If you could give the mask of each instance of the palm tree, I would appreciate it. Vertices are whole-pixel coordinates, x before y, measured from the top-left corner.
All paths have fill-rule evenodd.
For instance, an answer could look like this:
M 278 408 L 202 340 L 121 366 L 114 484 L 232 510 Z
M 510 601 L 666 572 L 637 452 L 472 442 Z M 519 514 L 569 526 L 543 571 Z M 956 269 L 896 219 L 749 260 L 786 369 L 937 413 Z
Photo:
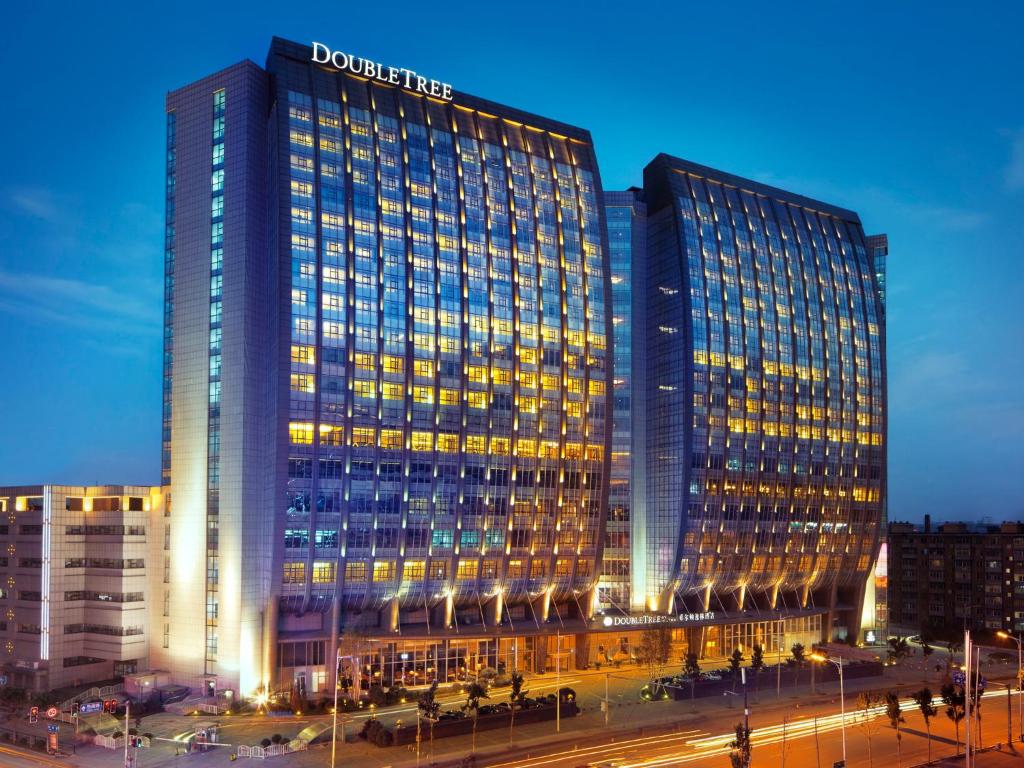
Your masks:
M 933 699 L 933 694 L 929 688 L 925 687 L 911 695 L 922 714 L 926 726 L 928 749 L 928 763 L 931 764 L 931 742 L 930 719 L 937 714 L 938 710 L 932 703 Z
M 730 753 L 730 760 L 732 768 L 749 768 L 751 763 L 752 744 L 751 741 L 751 729 L 747 728 L 742 722 L 735 726 L 736 738 L 727 745 L 732 750 Z
M 480 700 L 489 698 L 486 688 L 476 682 L 472 682 L 467 686 L 466 693 L 466 702 L 462 707 L 463 711 L 469 710 L 472 714 L 473 719 L 472 740 L 472 753 L 475 754 L 476 744 L 476 736 L 478 717 L 480 705 Z
M 963 719 L 965 715 L 966 700 L 963 690 L 950 682 L 942 686 L 940 694 L 943 702 L 946 706 L 946 713 L 948 718 L 954 722 L 956 734 L 956 755 L 960 756 L 959 724 Z
M 510 722 L 510 744 L 512 743 L 515 714 L 517 706 L 521 706 L 529 691 L 523 691 L 524 677 L 519 671 L 513 671 L 511 674 L 509 698 L 511 711 Z
M 791 648 L 792 661 L 794 669 L 794 686 L 796 686 L 799 680 L 799 670 L 804 666 L 806 657 L 805 646 L 800 643 L 796 643 Z
M 765 665 L 764 660 L 764 647 L 760 643 L 753 646 L 750 666 L 754 673 L 755 679 L 755 699 L 757 699 L 759 694 L 759 676 L 762 670 Z
M 432 746 L 434 729 L 434 725 L 440 712 L 441 707 L 440 703 L 436 701 L 436 695 L 438 684 L 436 680 L 431 683 L 430 688 L 422 692 L 418 700 L 418 709 L 421 716 L 429 722 L 429 730 L 430 750 L 432 755 Z
M 691 691 L 691 705 L 692 707 L 695 695 L 695 684 L 700 674 L 700 666 L 698 660 L 697 654 L 689 651 L 684 658 L 683 671 L 684 676 L 688 679 Z
M 886 713 L 891 725 L 896 731 L 898 756 L 898 768 L 902 763 L 901 746 L 902 737 L 900 729 L 900 725 L 906 721 L 902 714 L 898 695 L 895 691 L 890 691 L 885 694 Z
M 730 656 L 728 660 L 729 665 L 732 675 L 732 691 L 735 695 L 737 682 L 740 675 L 740 670 L 742 663 L 745 659 L 740 649 L 736 648 Z M 730 696 L 730 707 L 732 707 L 732 699 Z

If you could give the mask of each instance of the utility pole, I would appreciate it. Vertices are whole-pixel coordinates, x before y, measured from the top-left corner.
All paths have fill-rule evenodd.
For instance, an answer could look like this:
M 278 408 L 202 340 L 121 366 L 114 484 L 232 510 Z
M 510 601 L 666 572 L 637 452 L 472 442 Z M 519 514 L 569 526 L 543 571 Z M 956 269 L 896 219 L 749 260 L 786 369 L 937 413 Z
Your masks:
M 815 738 L 816 760 L 816 768 L 821 768 L 820 759 L 820 748 L 818 736 L 817 716 L 814 716 L 814 734 Z
M 969 629 L 965 629 L 964 638 L 964 653 L 965 669 L 964 686 L 965 708 L 965 768 L 971 768 L 972 761 L 971 748 L 971 730 L 970 726 L 972 717 L 971 696 L 971 664 L 972 654 L 970 633 Z
M 129 726 L 130 700 L 126 699 L 125 706 L 125 720 L 123 732 L 124 740 L 124 768 L 132 768 L 132 764 L 129 757 Z
M 609 697 L 609 673 L 606 673 L 605 678 L 605 698 L 604 702 L 605 706 L 605 726 L 607 727 L 609 723 L 610 702 Z
M 751 747 L 750 738 L 748 693 L 746 677 L 746 668 L 741 668 L 741 678 L 743 687 L 744 703 L 744 726 L 746 742 L 746 746 L 745 763 L 744 768 L 750 768 L 751 758 Z
M 560 733 L 560 702 L 561 698 L 560 689 L 560 633 L 556 633 L 556 733 Z

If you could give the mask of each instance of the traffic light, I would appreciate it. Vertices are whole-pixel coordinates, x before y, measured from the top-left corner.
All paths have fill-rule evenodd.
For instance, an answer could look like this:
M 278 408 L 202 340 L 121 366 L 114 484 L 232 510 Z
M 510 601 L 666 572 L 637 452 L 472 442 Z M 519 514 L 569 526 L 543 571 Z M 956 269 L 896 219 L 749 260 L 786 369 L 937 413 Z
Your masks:
M 118 706 L 118 702 L 115 698 L 110 700 L 104 700 L 103 705 L 103 710 L 105 713 L 114 714 L 117 712 Z
M 131 746 L 134 748 L 143 748 L 143 738 L 140 736 L 135 736 L 131 738 Z
M 29 719 L 29 723 L 33 724 L 38 722 L 39 708 L 38 706 L 34 706 L 30 708 Z

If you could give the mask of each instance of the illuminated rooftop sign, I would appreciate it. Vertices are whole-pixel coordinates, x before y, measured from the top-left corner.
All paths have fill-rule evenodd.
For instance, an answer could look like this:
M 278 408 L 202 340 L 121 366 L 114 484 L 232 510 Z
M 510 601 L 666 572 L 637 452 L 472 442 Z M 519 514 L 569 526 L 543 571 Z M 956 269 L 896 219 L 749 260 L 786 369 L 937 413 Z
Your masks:
M 311 59 L 314 63 L 332 66 L 338 70 L 386 84 L 400 87 L 418 93 L 447 101 L 452 101 L 452 85 L 425 77 L 409 69 L 389 66 L 340 51 L 333 51 L 327 46 L 318 42 L 312 42 L 313 54 Z

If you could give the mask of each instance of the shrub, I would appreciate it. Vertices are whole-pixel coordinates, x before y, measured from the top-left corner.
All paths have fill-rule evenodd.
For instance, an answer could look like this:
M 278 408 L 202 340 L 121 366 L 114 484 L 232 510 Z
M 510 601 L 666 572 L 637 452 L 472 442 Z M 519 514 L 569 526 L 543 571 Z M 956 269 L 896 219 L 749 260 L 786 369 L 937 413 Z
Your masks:
M 280 734 L 274 733 L 271 738 L 271 742 L 276 745 L 281 744 L 284 738 Z
M 387 696 L 382 687 L 378 685 L 370 686 L 368 693 L 369 702 L 379 707 L 387 704 Z
M 263 738 L 260 743 L 260 746 L 264 748 L 264 749 L 271 746 L 271 740 L 267 738 Z

